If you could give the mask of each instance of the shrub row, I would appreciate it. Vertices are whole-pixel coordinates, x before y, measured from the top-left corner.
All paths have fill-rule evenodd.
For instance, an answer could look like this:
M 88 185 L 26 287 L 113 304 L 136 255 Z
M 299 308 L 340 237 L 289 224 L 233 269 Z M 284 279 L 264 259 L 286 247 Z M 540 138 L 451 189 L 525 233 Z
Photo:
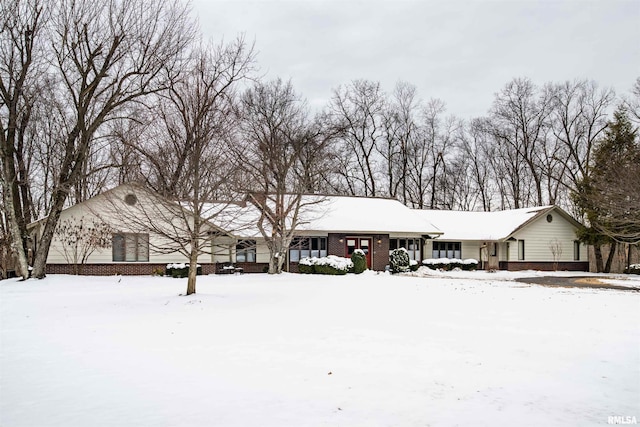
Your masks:
M 189 269 L 189 265 L 184 263 L 174 263 L 172 264 L 167 264 L 165 274 L 165 276 L 170 276 L 174 278 L 184 278 L 188 277 Z M 201 276 L 202 272 L 201 265 L 197 264 L 197 270 L 196 274 Z
M 463 260 L 454 258 L 453 259 L 445 258 L 440 258 L 436 259 L 425 259 L 422 263 L 427 267 L 434 270 L 440 270 L 449 271 L 457 268 L 468 271 L 476 270 L 478 266 L 478 261 L 474 259 L 467 259 Z
M 337 275 L 344 275 L 353 270 L 354 265 L 351 259 L 330 255 L 329 256 L 320 258 L 314 257 L 308 257 L 300 259 L 298 266 L 298 272 L 305 274 L 314 274 Z
M 640 264 L 631 264 L 627 269 L 626 267 L 624 272 L 627 274 L 640 274 Z

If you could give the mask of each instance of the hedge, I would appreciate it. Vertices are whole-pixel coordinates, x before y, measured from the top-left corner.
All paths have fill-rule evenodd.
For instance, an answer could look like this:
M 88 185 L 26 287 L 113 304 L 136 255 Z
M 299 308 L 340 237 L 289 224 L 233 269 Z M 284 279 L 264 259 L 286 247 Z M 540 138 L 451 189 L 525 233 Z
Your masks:
M 624 272 L 627 274 L 640 274 L 640 264 L 631 264 L 627 269 L 626 267 Z
M 307 257 L 303 258 L 299 261 L 298 268 L 299 272 L 305 274 L 344 275 L 351 271 L 354 265 L 351 259 L 330 255 L 329 256 L 320 258 L 312 257 Z
M 166 269 L 165 275 L 170 276 L 174 278 L 184 278 L 188 277 L 189 269 L 189 265 L 184 263 L 174 263 L 172 264 L 167 264 Z M 201 276 L 202 272 L 201 265 L 197 264 L 197 269 L 196 274 Z
M 429 268 L 435 270 L 440 270 L 449 271 L 458 268 L 462 270 L 468 271 L 472 271 L 477 269 L 478 265 L 478 261 L 474 259 L 467 259 L 463 260 L 454 258 L 451 259 L 447 258 L 440 258 L 436 259 L 425 259 L 422 263 Z

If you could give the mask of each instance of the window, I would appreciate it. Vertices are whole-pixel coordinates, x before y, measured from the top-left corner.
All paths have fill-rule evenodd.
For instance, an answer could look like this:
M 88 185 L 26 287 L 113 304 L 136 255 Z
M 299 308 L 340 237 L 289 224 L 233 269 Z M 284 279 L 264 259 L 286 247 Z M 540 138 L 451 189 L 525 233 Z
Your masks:
M 389 241 L 390 247 L 390 251 L 400 248 L 404 248 L 408 251 L 410 260 L 421 261 L 422 257 L 421 250 L 422 246 L 422 242 L 420 238 L 390 238 Z
M 301 259 L 307 257 L 323 257 L 327 256 L 327 237 L 295 237 L 290 244 L 289 255 L 289 260 L 292 262 L 297 262 Z
M 490 245 L 490 256 L 494 256 L 493 257 L 497 256 L 497 243 L 495 242 L 491 242 Z
M 523 240 L 518 240 L 518 260 L 524 260 L 525 258 L 525 241 Z
M 461 242 L 451 242 L 433 241 L 432 258 L 454 258 L 461 259 Z
M 149 262 L 149 234 L 123 233 L 118 233 L 113 235 L 112 240 L 112 260 L 115 262 Z
M 256 240 L 241 240 L 236 245 L 236 262 L 256 262 Z
M 351 256 L 357 247 L 356 246 L 356 239 L 347 239 L 347 255 L 350 256 Z
M 575 242 L 574 240 L 574 260 L 576 261 L 580 261 L 580 242 L 576 240 Z

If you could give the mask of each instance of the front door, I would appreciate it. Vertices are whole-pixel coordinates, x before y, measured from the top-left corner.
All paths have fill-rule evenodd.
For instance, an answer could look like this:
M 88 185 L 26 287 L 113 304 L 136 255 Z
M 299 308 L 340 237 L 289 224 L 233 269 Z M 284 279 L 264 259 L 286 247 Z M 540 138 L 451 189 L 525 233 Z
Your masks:
M 350 258 L 352 253 L 357 249 L 361 249 L 364 253 L 366 258 L 367 268 L 371 269 L 371 254 L 372 240 L 371 238 L 353 237 L 347 237 L 346 240 L 346 257 Z

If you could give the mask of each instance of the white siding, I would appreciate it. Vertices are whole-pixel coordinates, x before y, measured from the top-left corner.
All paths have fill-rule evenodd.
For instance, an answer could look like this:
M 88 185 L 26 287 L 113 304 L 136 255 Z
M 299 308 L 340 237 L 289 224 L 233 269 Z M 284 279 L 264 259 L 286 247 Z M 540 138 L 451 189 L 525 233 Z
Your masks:
M 61 214 L 60 222 L 72 218 L 89 222 L 93 220 L 108 222 L 114 230 L 124 233 L 142 233 L 146 232 L 130 222 L 129 215 L 135 215 L 136 209 L 122 202 L 126 194 L 135 193 L 138 199 L 138 206 L 144 205 L 158 207 L 157 203 L 145 196 L 145 192 L 121 186 L 105 194 L 99 195 L 83 203 L 64 210 Z M 149 263 L 163 263 L 186 262 L 188 258 L 176 252 L 168 253 L 161 249 L 171 247 L 159 234 L 149 233 Z M 48 256 L 47 263 L 54 264 L 64 264 L 68 262 L 64 255 L 63 243 L 54 235 Z M 87 264 L 93 264 L 120 263 L 113 261 L 112 247 L 95 250 L 86 261 Z M 198 256 L 198 263 L 211 263 L 212 257 L 209 253 Z M 162 221 L 163 215 L 159 215 L 159 221 Z
M 516 246 L 507 242 L 500 242 L 498 246 L 498 252 L 499 250 L 498 257 L 499 261 L 508 261 L 510 258 L 510 252 L 513 246 Z M 516 252 L 516 256 L 517 258 L 517 254 Z M 516 249 L 517 251 L 517 246 Z
M 479 260 L 480 254 L 480 250 L 481 242 L 477 241 L 462 241 L 462 259 L 467 259 L 471 258 Z
M 229 262 L 233 260 L 235 255 L 235 244 L 236 240 L 230 237 L 224 236 L 220 236 L 212 240 L 212 262 Z
M 259 263 L 268 263 L 269 261 L 270 254 L 265 240 L 263 239 L 258 239 L 256 243 L 257 246 L 256 251 L 256 262 Z
M 562 215 L 557 212 L 551 212 L 552 218 L 552 222 L 547 222 L 546 215 L 543 215 L 538 219 L 513 235 L 516 240 L 524 240 L 525 244 L 525 254 L 524 261 L 541 262 L 541 261 L 548 262 L 554 261 L 554 258 L 551 247 L 557 242 L 562 251 L 557 261 L 574 261 L 574 242 L 577 238 L 575 233 L 576 229 L 573 224 L 566 220 Z M 518 245 L 517 241 L 511 241 L 509 247 L 509 261 L 518 261 Z M 581 245 L 580 261 L 587 261 L 587 246 Z
M 433 246 L 432 244 L 433 240 L 425 240 L 425 241 L 422 254 L 423 254 L 422 259 L 427 259 L 431 258 L 431 257 Z

